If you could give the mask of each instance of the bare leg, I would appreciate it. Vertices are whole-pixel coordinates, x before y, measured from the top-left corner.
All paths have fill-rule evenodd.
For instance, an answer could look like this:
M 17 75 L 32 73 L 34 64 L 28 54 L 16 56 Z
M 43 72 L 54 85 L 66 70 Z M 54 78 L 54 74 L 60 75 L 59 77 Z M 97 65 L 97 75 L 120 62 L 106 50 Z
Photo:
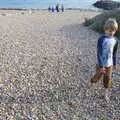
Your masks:
M 105 99 L 108 103 L 110 99 L 109 96 L 109 88 L 105 88 Z

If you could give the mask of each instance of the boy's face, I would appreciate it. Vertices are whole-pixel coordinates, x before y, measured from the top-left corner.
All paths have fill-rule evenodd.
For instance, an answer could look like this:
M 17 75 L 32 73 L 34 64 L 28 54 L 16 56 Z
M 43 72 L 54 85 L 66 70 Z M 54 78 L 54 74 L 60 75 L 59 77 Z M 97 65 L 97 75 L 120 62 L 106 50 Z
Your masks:
M 116 30 L 114 29 L 106 29 L 105 32 L 106 35 L 110 37 L 114 36 L 114 35 L 116 32 Z

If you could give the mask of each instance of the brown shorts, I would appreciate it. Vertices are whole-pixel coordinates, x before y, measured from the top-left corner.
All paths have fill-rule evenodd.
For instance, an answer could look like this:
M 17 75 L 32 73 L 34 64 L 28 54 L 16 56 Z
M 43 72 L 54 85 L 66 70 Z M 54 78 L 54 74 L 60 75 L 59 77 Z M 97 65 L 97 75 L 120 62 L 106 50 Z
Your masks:
M 102 76 L 103 78 L 103 84 L 105 88 L 107 88 L 111 87 L 112 83 L 112 66 L 108 67 L 104 67 L 106 68 L 106 72 L 105 73 L 101 73 L 100 70 L 100 68 L 97 64 L 96 66 L 96 71 L 95 75 L 91 78 L 91 83 L 95 83 L 99 81 Z

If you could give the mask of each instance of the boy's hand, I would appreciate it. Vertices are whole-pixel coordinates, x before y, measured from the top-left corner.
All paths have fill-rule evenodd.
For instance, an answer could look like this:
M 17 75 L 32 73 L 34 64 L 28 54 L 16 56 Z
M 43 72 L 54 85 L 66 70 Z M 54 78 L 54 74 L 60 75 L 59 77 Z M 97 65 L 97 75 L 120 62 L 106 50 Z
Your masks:
M 106 71 L 106 69 L 104 68 L 100 68 L 100 72 L 103 73 L 107 72 Z
M 116 70 L 118 68 L 115 66 L 113 66 L 113 69 Z

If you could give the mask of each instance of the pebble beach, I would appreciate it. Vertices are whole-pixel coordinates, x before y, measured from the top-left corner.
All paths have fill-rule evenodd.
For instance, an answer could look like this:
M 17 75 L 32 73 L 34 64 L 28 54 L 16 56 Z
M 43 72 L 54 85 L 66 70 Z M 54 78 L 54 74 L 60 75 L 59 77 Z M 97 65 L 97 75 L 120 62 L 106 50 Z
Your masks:
M 119 120 L 120 116 L 120 77 L 113 77 L 113 84 L 111 90 L 110 103 L 106 103 L 104 99 L 103 88 L 102 82 L 97 83 L 94 87 L 90 87 L 90 78 L 93 74 L 95 70 L 96 60 L 96 43 L 98 38 L 100 34 L 93 31 L 87 27 L 83 25 L 85 18 L 91 18 L 97 15 L 101 14 L 101 12 L 90 10 L 67 10 L 62 13 L 51 13 L 46 10 L 28 10 L 24 11 L 10 10 L 0 10 L 0 120 Z M 120 60 L 120 50 L 118 50 L 118 59 Z M 120 74 L 119 70 L 114 72 L 117 74 Z M 120 66 L 120 61 L 117 62 Z

